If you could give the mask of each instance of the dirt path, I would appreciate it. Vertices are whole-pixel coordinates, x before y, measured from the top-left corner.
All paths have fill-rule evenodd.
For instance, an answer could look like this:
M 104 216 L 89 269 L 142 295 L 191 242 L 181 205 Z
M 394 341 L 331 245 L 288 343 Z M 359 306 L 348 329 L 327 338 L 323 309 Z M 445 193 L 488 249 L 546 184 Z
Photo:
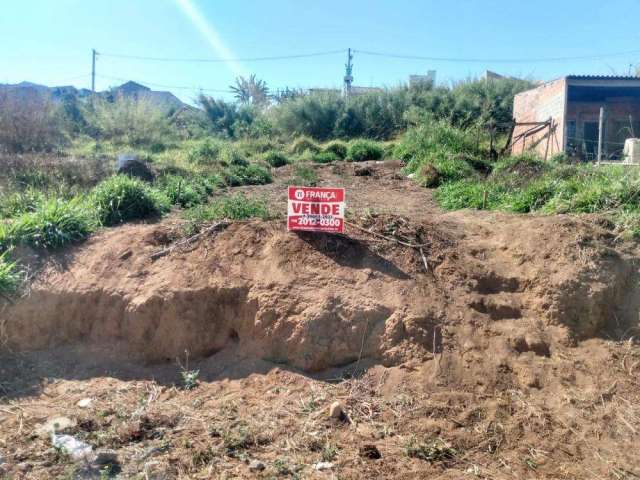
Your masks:
M 346 189 L 347 211 L 355 215 L 368 211 L 404 216 L 419 220 L 441 211 L 433 199 L 430 191 L 420 187 L 402 174 L 400 162 L 392 161 L 340 163 L 333 165 L 312 165 L 318 177 L 318 186 L 333 187 L 342 187 Z M 295 167 L 291 165 L 276 170 L 273 184 L 260 186 L 244 187 L 235 190 L 257 195 L 264 195 L 282 212 L 286 213 L 286 186 L 294 174 Z M 365 175 L 353 175 L 356 170 L 368 173 Z
M 371 231 L 425 245 L 422 252 L 349 228 L 345 236 L 286 233 L 283 220 L 237 222 L 220 232 L 153 262 L 150 256 L 175 239 L 175 217 L 159 224 L 130 224 L 100 232 L 83 244 L 53 256 L 33 283 L 30 295 L 0 312 L 0 470 L 9 478 L 99 478 L 106 465 L 78 463 L 53 448 L 41 425 L 63 415 L 69 422 L 64 432 L 110 454 L 110 478 L 337 478 L 640 479 L 636 448 L 640 441 L 640 349 L 636 341 L 640 297 L 637 244 L 620 242 L 598 217 L 520 216 L 488 212 L 441 212 L 428 192 L 401 176 L 397 163 L 318 166 L 320 185 L 345 187 L 353 221 Z M 283 167 L 272 185 L 234 189 L 253 195 L 265 195 L 282 213 L 292 167 Z M 192 391 L 179 387 L 188 371 L 197 371 L 198 385 Z M 350 420 L 330 419 L 328 409 L 338 400 Z M 356 166 L 373 168 L 370 176 L 354 176 Z M 253 459 L 262 462 L 264 470 L 249 468 Z

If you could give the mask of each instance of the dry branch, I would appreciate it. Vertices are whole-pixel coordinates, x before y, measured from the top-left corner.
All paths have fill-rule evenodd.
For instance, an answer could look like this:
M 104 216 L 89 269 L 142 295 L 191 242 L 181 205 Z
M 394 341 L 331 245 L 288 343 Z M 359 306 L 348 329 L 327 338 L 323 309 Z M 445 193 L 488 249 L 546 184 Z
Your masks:
M 227 221 L 221 221 L 213 224 L 194 235 L 185 239 L 179 241 L 164 249 L 154 253 L 149 257 L 153 261 L 169 254 L 179 248 L 190 244 L 211 233 L 217 233 L 227 228 L 231 223 Z

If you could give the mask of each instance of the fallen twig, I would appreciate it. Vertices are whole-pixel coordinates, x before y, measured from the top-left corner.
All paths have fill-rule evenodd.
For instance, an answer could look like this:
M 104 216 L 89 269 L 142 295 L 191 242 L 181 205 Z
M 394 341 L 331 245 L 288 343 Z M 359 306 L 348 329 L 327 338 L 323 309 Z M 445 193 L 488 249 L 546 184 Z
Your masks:
M 371 235 L 393 242 L 412 248 L 418 249 L 429 246 L 428 244 L 413 244 L 406 242 L 371 231 L 359 226 L 359 225 L 350 222 L 344 221 L 345 224 L 364 232 Z
M 221 221 L 213 224 L 194 235 L 185 239 L 179 241 L 164 249 L 154 253 L 149 258 L 154 261 L 172 252 L 176 249 L 194 242 L 206 235 L 223 230 L 229 226 L 231 222 L 225 221 Z
M 419 248 L 419 249 L 426 271 L 429 272 L 429 266 L 425 255 L 422 247 Z
M 397 243 L 404 246 L 415 249 L 420 253 L 426 272 L 429 273 L 430 271 L 427 259 L 424 253 L 423 248 L 429 246 L 429 244 L 414 244 L 402 241 L 392 237 L 387 236 L 368 230 L 353 223 L 345 221 L 345 224 L 371 235 L 388 241 Z

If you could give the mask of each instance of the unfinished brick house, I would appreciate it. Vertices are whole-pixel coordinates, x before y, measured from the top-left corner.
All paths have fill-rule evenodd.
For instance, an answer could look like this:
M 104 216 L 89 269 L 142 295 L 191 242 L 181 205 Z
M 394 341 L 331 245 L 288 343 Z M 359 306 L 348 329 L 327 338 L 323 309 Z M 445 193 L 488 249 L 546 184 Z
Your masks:
M 586 76 L 570 75 L 542 84 L 537 87 L 516 95 L 514 101 L 514 119 L 516 123 L 511 136 L 511 153 L 520 153 L 527 150 L 535 150 L 542 156 L 546 157 L 563 152 L 572 157 L 588 161 L 596 159 L 598 154 L 600 115 L 601 107 L 603 112 L 603 124 L 601 160 L 621 160 L 625 139 L 640 136 L 640 77 L 610 76 Z

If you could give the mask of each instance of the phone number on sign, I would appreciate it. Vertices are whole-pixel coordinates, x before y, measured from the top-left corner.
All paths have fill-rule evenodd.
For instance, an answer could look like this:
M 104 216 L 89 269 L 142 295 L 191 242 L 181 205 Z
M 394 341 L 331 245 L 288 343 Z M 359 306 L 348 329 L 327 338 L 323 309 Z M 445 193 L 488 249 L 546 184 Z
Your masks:
M 328 217 L 330 218 L 305 217 L 300 217 L 296 220 L 296 224 L 300 226 L 318 226 L 336 227 L 341 225 L 341 219 L 334 218 Z

